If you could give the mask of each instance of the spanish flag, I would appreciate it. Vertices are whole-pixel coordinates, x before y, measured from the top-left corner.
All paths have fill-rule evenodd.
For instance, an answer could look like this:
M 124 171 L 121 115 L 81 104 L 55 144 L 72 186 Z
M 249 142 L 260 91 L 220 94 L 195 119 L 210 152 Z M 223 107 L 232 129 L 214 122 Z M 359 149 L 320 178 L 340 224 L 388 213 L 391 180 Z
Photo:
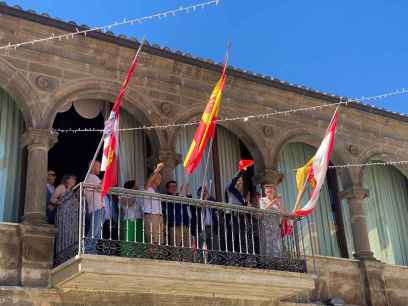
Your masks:
M 294 209 L 291 215 L 298 217 L 305 217 L 311 214 L 314 210 L 317 204 L 319 197 L 321 188 L 325 180 L 328 167 L 333 149 L 338 116 L 337 108 L 327 129 L 322 142 L 315 155 L 302 167 L 297 170 L 296 179 L 298 194 Z M 306 190 L 308 184 L 312 191 L 309 200 L 303 208 L 300 208 L 300 202 Z
M 144 43 L 143 40 L 128 70 L 127 75 L 121 87 L 118 95 L 115 100 L 112 110 L 108 119 L 105 123 L 104 132 L 104 144 L 101 170 L 105 171 L 102 183 L 101 194 L 102 197 L 106 195 L 111 187 L 117 185 L 118 169 L 119 134 L 119 117 L 120 107 L 130 80 L 137 66 L 139 54 Z
M 222 96 L 224 86 L 226 79 L 226 75 L 227 59 L 225 61 L 221 77 L 215 86 L 213 90 L 203 114 L 201 118 L 201 121 L 195 133 L 193 140 L 186 156 L 184 160 L 184 167 L 187 174 L 190 175 L 192 174 L 199 164 L 204 151 L 209 139 L 213 137 L 215 133 L 216 123 L 218 117 Z

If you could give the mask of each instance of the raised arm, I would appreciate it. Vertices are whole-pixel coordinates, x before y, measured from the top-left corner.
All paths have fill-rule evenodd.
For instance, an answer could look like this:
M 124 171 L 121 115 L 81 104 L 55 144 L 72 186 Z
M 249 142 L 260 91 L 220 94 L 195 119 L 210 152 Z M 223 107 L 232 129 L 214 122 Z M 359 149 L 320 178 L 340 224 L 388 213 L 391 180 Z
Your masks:
M 150 176 L 147 181 L 145 185 L 145 189 L 151 188 L 153 183 L 159 176 L 160 178 L 160 172 L 163 168 L 164 167 L 164 163 L 162 162 L 158 164 L 157 165 L 154 171 Z

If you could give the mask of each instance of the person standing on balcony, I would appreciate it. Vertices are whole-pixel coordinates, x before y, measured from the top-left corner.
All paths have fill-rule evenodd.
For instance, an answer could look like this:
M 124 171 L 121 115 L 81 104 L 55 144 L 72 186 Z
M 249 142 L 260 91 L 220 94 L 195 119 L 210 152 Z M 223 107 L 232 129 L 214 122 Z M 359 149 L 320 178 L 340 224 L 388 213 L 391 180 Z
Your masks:
M 57 208 L 55 222 L 58 232 L 55 244 L 55 249 L 58 254 L 70 248 L 75 241 L 77 241 L 77 229 L 72 228 L 72 224 L 78 224 L 75 222 L 78 218 L 77 209 L 78 211 L 77 203 L 74 196 L 73 188 L 76 184 L 76 176 L 71 174 L 63 176 L 61 183 L 55 190 L 49 201 Z
M 244 226 L 242 225 L 243 221 L 244 215 L 238 212 L 230 211 L 226 211 L 226 223 L 227 239 L 226 243 L 227 245 L 228 251 L 232 251 L 236 253 L 245 251 L 245 237 Z M 231 182 L 226 189 L 225 193 L 226 201 L 229 204 L 243 206 L 248 206 L 244 194 L 244 179 L 243 179 L 246 169 L 242 169 L 231 181 Z
M 276 213 L 276 216 L 264 216 L 263 221 L 263 231 L 264 235 L 261 235 L 262 239 L 267 239 L 271 242 L 267 244 L 272 246 L 272 250 L 266 250 L 266 252 L 274 256 L 279 257 L 281 256 L 282 246 L 282 237 L 280 228 L 281 218 L 280 214 L 288 213 L 286 209 L 283 205 L 282 198 L 278 195 L 276 185 L 272 184 L 264 184 L 265 197 L 261 198 L 260 203 L 260 208 L 266 210 L 270 210 Z M 261 242 L 266 246 L 266 241 Z
M 163 202 L 164 207 L 164 211 L 168 228 L 168 239 L 170 247 L 171 246 L 190 248 L 189 226 L 191 223 L 190 215 L 188 209 L 188 205 L 179 203 L 175 203 L 170 201 Z M 166 189 L 166 195 L 179 196 L 179 194 L 177 191 L 177 182 L 173 180 L 169 180 L 165 185 Z
M 218 239 L 218 229 L 217 210 L 213 208 L 206 207 L 203 212 L 201 208 L 198 208 L 198 212 L 197 214 L 199 217 L 198 221 L 199 225 L 199 229 L 202 229 L 200 216 L 202 215 L 203 220 L 205 228 L 205 231 L 200 231 L 200 248 L 205 240 L 208 250 L 218 250 L 219 246 Z M 201 199 L 201 195 L 203 201 L 207 201 L 216 202 L 215 198 L 211 196 L 206 185 L 204 185 L 204 189 L 201 187 L 198 188 L 197 193 L 197 197 Z
M 154 194 L 156 194 L 159 186 L 161 182 L 161 176 L 160 171 L 164 168 L 164 163 L 159 163 L 154 171 L 150 176 L 146 182 L 144 188 L 146 192 L 152 193 L 152 197 L 145 197 L 143 205 L 144 215 L 144 225 L 145 239 L 146 243 L 155 244 L 164 244 L 163 233 L 163 229 L 164 225 L 163 221 L 162 206 L 159 197 L 155 198 Z
M 55 186 L 56 174 L 54 170 L 48 170 L 47 177 L 47 183 L 46 204 L 46 219 L 49 224 L 55 224 L 55 216 L 57 208 L 54 204 L 50 202 L 52 196 L 55 191 Z
M 119 196 L 120 213 L 124 219 L 120 220 L 121 224 L 121 234 L 120 238 L 121 242 L 121 256 L 132 256 L 135 245 L 137 249 L 141 249 L 133 243 L 136 242 L 140 243 L 143 242 L 143 204 L 141 198 L 134 196 L 125 196 Z M 137 190 L 139 189 L 137 185 L 135 180 L 131 180 L 124 183 L 124 188 L 128 189 Z
M 96 189 L 87 189 L 85 193 L 87 216 L 87 223 L 85 247 L 85 252 L 90 253 L 96 253 L 96 239 L 102 239 L 102 234 L 103 226 L 105 219 L 105 212 L 103 202 L 99 191 L 97 188 L 101 186 L 101 179 L 99 178 L 100 170 L 101 165 L 99 161 L 95 161 L 91 169 L 91 171 L 84 183 L 94 186 Z

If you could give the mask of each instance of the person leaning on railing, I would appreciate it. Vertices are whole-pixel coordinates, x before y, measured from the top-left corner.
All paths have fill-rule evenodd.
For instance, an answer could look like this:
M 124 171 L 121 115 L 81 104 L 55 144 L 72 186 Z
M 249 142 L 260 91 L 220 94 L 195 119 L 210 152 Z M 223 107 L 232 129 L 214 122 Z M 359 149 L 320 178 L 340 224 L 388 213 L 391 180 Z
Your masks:
M 55 243 L 55 250 L 59 253 L 63 252 L 66 249 L 71 246 L 73 242 L 76 237 L 72 224 L 73 220 L 77 220 L 77 208 L 73 188 L 76 183 L 76 175 L 68 174 L 63 176 L 61 183 L 55 190 L 51 197 L 50 202 L 57 208 L 55 223 L 58 230 L 58 234 Z
M 263 225 L 268 233 L 267 239 L 271 241 L 272 249 L 268 251 L 274 256 L 278 257 L 281 256 L 282 246 L 282 239 L 280 227 L 280 216 L 277 216 L 271 217 L 264 217 Z M 287 210 L 283 205 L 282 198 L 278 195 L 276 185 L 272 184 L 264 184 L 265 197 L 261 198 L 260 203 L 260 209 L 271 210 L 279 214 L 287 214 Z M 266 239 L 264 236 L 263 239 Z
M 89 189 L 85 190 L 87 223 L 86 231 L 85 252 L 90 253 L 96 253 L 96 239 L 102 239 L 102 234 L 103 224 L 105 220 L 105 211 L 103 202 L 99 192 L 95 189 Z M 101 165 L 99 161 L 95 161 L 91 169 L 91 171 L 84 183 L 98 187 L 100 186 L 101 180 L 98 176 L 100 172 L 100 167 Z
M 121 255 L 124 256 L 143 255 L 141 254 L 134 254 L 135 246 L 137 250 L 142 250 L 142 248 L 138 248 L 133 242 L 143 243 L 143 201 L 139 198 L 135 196 L 126 196 L 119 196 L 119 202 L 122 219 L 123 220 L 119 220 L 121 227 L 120 235 L 121 245 Z M 124 183 L 124 188 L 126 189 L 139 190 L 135 180 L 131 180 Z
M 162 211 L 162 205 L 159 197 L 156 198 L 154 196 L 147 198 L 145 196 L 143 205 L 144 215 L 144 225 L 145 239 L 146 243 L 157 244 L 163 244 L 163 227 L 164 227 Z M 145 191 L 153 194 L 157 193 L 157 190 L 161 182 L 161 176 L 160 171 L 164 168 L 164 163 L 159 163 L 154 171 L 150 176 L 146 182 L 144 187 Z
M 243 226 L 244 220 L 243 222 L 244 215 L 238 212 L 233 211 L 229 212 L 227 210 L 226 214 L 227 236 L 227 246 L 229 251 L 240 252 L 245 252 L 245 235 L 244 231 L 245 227 Z M 243 168 L 231 181 L 226 190 L 225 193 L 227 203 L 230 204 L 242 206 L 248 206 L 244 194 L 244 180 L 243 178 L 247 169 Z
M 189 225 L 191 224 L 191 220 L 190 215 L 188 209 L 188 205 L 180 203 L 175 203 L 172 201 L 163 201 L 163 208 L 165 215 L 166 221 L 168 228 L 168 233 L 166 233 L 168 240 L 170 246 L 183 247 L 190 247 Z M 177 193 L 177 182 L 173 180 L 169 180 L 165 186 L 167 195 L 176 196 L 188 196 L 181 189 L 181 194 Z
M 199 234 L 199 244 L 202 249 L 203 247 L 203 243 L 206 242 L 206 247 L 210 250 L 219 250 L 218 235 L 218 229 L 217 210 L 213 208 L 205 207 L 204 210 L 198 206 L 196 215 L 194 212 L 193 216 L 197 215 L 199 216 L 198 221 L 199 225 L 198 228 L 202 229 Z M 197 197 L 202 199 L 204 201 L 209 201 L 216 202 L 215 198 L 212 197 L 209 193 L 207 186 L 205 185 L 203 190 L 200 186 L 197 191 Z M 203 228 L 201 220 L 203 220 L 205 229 Z

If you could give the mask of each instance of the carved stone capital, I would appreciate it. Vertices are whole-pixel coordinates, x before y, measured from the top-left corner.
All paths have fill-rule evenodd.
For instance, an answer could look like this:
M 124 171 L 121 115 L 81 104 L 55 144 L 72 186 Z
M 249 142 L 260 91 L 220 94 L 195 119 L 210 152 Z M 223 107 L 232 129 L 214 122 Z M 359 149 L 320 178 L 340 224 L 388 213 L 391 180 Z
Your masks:
M 368 197 L 369 195 L 369 190 L 364 188 L 358 187 L 353 187 L 353 188 L 346 190 L 340 193 L 340 198 L 350 200 L 356 200 L 361 201 Z
M 160 161 L 165 163 L 165 167 L 170 167 L 174 168 L 175 167 L 181 162 L 181 154 L 176 153 L 170 150 L 163 150 L 159 152 L 159 159 Z
M 259 184 L 272 184 L 279 185 L 283 179 L 284 175 L 278 171 L 274 169 L 265 169 L 263 173 L 255 177 L 255 182 Z
M 48 129 L 44 129 L 28 128 L 26 132 L 22 135 L 21 144 L 28 147 L 28 150 L 34 150 L 32 149 L 43 150 L 48 151 L 58 140 L 58 133 L 52 130 Z

